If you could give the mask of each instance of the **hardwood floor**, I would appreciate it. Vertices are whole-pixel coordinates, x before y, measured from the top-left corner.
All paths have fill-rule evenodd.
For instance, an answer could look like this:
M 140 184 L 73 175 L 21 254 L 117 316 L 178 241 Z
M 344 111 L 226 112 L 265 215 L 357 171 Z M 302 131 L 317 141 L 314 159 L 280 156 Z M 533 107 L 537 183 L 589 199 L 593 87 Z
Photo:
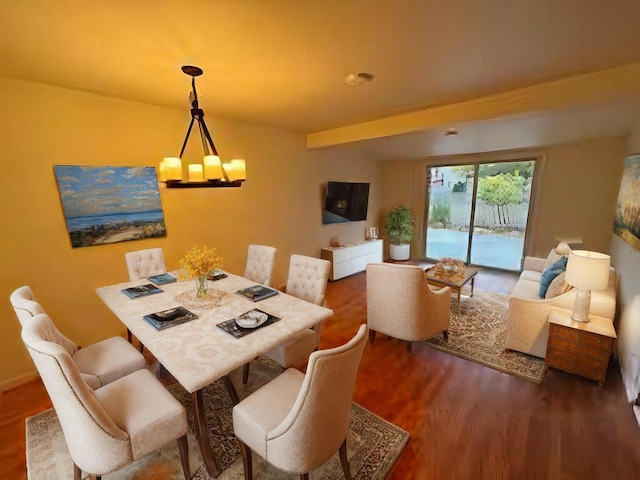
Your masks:
M 354 393 L 354 400 L 374 413 L 408 431 L 411 438 L 389 476 L 388 480 L 429 479 L 640 479 L 640 432 L 630 404 L 626 400 L 618 365 L 610 364 L 605 389 L 598 390 L 596 383 L 553 369 L 548 371 L 542 385 L 537 385 L 447 354 L 424 345 L 414 345 L 412 355 L 408 354 L 403 342 L 378 334 L 373 345 L 368 344 L 363 355 Z M 25 479 L 24 419 L 51 406 L 41 381 L 34 381 L 4 393 L 0 415 L 0 478 Z M 329 348 L 346 342 L 366 319 L 365 273 L 328 283 L 326 304 L 336 312 L 323 326 L 320 348 Z M 482 271 L 476 281 L 476 289 L 506 293 L 515 280 L 512 275 Z

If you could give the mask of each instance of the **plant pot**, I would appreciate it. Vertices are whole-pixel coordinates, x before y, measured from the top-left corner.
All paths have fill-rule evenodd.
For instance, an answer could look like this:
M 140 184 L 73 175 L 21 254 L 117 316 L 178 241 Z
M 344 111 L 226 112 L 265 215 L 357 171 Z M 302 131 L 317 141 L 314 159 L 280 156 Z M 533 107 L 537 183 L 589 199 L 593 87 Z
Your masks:
M 389 244 L 390 258 L 393 260 L 408 260 L 410 257 L 410 244 Z

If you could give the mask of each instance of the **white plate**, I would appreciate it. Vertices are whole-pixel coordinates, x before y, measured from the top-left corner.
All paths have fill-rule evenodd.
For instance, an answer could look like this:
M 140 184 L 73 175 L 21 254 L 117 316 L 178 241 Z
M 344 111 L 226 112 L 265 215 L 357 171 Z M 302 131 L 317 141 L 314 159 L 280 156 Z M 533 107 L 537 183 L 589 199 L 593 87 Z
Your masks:
M 268 319 L 268 315 L 265 313 L 257 311 L 250 311 L 236 318 L 235 323 L 236 321 L 237 325 L 243 328 L 256 328 L 260 326 L 265 323 Z

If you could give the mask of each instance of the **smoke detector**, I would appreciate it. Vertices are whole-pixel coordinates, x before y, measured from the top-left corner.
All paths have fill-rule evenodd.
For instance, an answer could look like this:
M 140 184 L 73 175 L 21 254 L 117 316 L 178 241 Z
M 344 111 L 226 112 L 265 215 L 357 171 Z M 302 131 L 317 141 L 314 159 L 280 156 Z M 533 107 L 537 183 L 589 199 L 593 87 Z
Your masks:
M 372 82 L 376 76 L 374 74 L 365 72 L 361 72 L 359 73 L 351 73 L 346 76 L 344 80 L 346 84 L 351 86 L 356 85 Z

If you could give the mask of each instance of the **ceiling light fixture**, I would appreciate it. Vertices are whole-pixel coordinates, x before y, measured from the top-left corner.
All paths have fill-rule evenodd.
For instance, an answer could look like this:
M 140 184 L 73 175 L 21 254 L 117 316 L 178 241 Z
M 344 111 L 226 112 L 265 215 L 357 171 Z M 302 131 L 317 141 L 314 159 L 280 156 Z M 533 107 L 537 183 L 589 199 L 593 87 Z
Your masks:
M 204 71 L 198 67 L 186 65 L 181 67 L 183 72 L 192 77 L 192 90 L 189 97 L 191 105 L 191 120 L 180 153 L 179 157 L 166 157 L 161 161 L 159 169 L 159 180 L 165 182 L 168 188 L 219 187 L 239 187 L 246 178 L 246 166 L 244 160 L 238 159 L 222 162 L 221 161 L 208 129 L 204 121 L 204 112 L 199 106 L 195 83 L 195 77 L 202 75 Z M 183 181 L 182 157 L 195 120 L 197 122 L 204 152 L 203 163 L 189 164 L 187 181 Z
M 366 83 L 371 82 L 375 79 L 375 75 L 371 73 L 363 72 L 358 73 L 350 73 L 345 77 L 344 82 L 348 85 L 352 86 Z
M 444 135 L 446 136 L 457 135 L 458 135 L 458 133 L 457 129 L 453 128 L 451 128 L 447 130 Z

